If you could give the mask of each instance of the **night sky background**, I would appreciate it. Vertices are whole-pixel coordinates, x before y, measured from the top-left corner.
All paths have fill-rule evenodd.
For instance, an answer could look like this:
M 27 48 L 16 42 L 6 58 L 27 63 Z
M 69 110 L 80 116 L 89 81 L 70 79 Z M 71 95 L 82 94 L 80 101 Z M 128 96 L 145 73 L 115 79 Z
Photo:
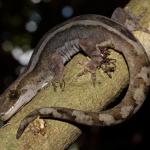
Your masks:
M 33 50 L 44 33 L 54 26 L 74 16 L 85 14 L 99 14 L 110 17 L 114 9 L 119 6 L 124 7 L 128 2 L 128 0 L 0 0 L 0 94 L 16 79 L 19 74 L 20 70 L 25 67 L 28 61 L 29 55 L 25 57 L 20 61 L 21 54 L 28 54 L 29 51 Z M 144 105 L 137 114 L 128 121 L 116 126 L 111 127 L 97 128 L 84 127 L 82 136 L 76 141 L 80 150 L 121 150 L 125 149 L 134 150 L 142 150 L 150 148 L 149 140 L 150 120 L 150 102 L 147 100 Z

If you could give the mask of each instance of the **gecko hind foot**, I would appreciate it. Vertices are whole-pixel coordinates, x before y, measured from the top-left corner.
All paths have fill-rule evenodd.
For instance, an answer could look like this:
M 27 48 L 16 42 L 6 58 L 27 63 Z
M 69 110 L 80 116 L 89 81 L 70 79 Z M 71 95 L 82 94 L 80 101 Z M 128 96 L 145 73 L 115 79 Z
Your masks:
M 107 47 L 103 47 L 99 45 L 98 44 L 96 48 L 100 51 L 100 52 L 102 60 L 100 64 L 102 65 L 99 65 L 99 69 L 100 67 L 104 72 L 105 73 L 109 76 L 108 77 L 112 78 L 112 72 L 114 72 L 116 67 L 116 59 L 108 58 L 108 57 L 110 54 L 109 48 Z
M 83 66 L 83 69 L 77 74 L 77 78 L 84 75 L 89 72 L 91 74 L 91 78 L 93 86 L 95 87 L 96 79 L 96 70 L 98 69 L 102 69 L 104 72 L 105 73 L 107 74 L 109 78 L 112 78 L 112 73 L 115 71 L 116 67 L 116 60 L 111 58 L 107 58 L 106 54 L 105 56 L 101 62 L 100 66 L 96 61 L 92 60 L 88 61 L 84 63 L 79 62 L 81 63 L 79 64 Z
M 103 58 L 102 64 L 99 66 L 97 66 L 97 63 L 92 60 L 89 61 L 85 63 L 81 63 L 79 64 L 83 65 L 83 69 L 77 74 L 77 78 L 84 75 L 88 72 L 91 73 L 91 78 L 93 85 L 94 86 L 95 86 L 96 80 L 96 71 L 97 67 L 99 69 L 101 68 L 104 72 L 105 73 L 109 76 L 108 77 L 112 78 L 112 73 L 115 71 L 116 67 L 116 60 L 114 59 L 109 58 L 105 58 L 104 60 Z
M 79 44 L 81 48 L 91 59 L 84 67 L 82 71 L 77 75 L 78 77 L 83 75 L 88 72 L 92 73 L 91 74 L 91 77 L 93 85 L 95 86 L 96 80 L 96 69 L 98 69 L 102 68 L 103 71 L 110 77 L 111 77 L 111 73 L 114 72 L 115 68 L 115 60 L 113 59 L 108 58 L 108 57 L 110 54 L 109 48 L 114 46 L 110 40 L 106 41 L 104 41 L 100 43 L 95 39 L 91 39 L 85 38 L 80 40 Z
M 108 77 L 112 78 L 112 75 L 111 74 L 115 71 L 116 67 L 116 60 L 115 59 L 107 58 L 106 58 L 100 67 L 104 72 L 105 73 L 109 76 Z

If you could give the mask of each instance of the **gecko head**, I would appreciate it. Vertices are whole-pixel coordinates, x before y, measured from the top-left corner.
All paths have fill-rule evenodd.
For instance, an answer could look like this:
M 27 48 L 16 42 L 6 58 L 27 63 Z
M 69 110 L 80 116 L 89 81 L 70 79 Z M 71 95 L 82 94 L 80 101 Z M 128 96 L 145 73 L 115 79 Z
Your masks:
M 5 116 L 7 115 L 6 114 L 11 111 L 11 108 L 12 110 L 15 104 L 18 100 L 20 96 L 20 92 L 17 90 L 13 89 L 13 90 L 8 89 L 0 96 L 0 124 L 2 124 L 1 122 L 4 122 L 10 118 Z
M 38 91 L 40 86 L 39 87 L 33 84 L 28 84 L 24 85 L 21 89 L 21 87 L 15 88 L 12 86 L 9 87 L 0 97 L 0 122 L 6 122 L 17 112 L 18 112 L 19 109 L 27 103 L 35 96 Z M 1 124 L 3 123 L 0 123 Z

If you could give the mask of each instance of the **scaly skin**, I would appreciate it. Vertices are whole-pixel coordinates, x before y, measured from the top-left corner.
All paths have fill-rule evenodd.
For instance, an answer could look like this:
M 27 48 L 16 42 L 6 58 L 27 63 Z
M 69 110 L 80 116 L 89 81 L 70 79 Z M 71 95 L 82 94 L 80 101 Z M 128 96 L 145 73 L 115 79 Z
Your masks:
M 94 126 L 105 126 L 117 124 L 122 122 L 134 114 L 142 105 L 147 95 L 150 83 L 150 64 L 148 60 L 147 56 L 142 46 L 128 30 L 122 26 L 104 17 L 93 15 L 89 15 L 85 16 L 76 17 L 57 29 L 66 31 L 63 36 L 65 40 L 65 36 L 69 34 L 70 42 L 64 41 L 65 44 L 60 49 L 56 49 L 54 53 L 50 54 L 54 57 L 58 57 L 64 59 L 64 53 L 65 49 L 68 50 L 68 45 L 71 45 L 70 50 L 70 54 L 76 54 L 72 51 L 78 51 L 74 48 L 79 48 L 83 50 L 91 59 L 87 66 L 90 72 L 92 72 L 93 80 L 95 80 L 95 70 L 102 65 L 106 58 L 105 56 L 103 59 L 103 55 L 100 50 L 105 48 L 107 52 L 107 48 L 111 48 L 121 53 L 125 58 L 128 65 L 130 76 L 130 81 L 128 90 L 125 96 L 121 102 L 116 106 L 109 110 L 104 111 L 99 113 L 91 112 L 84 112 L 80 110 L 68 109 L 70 108 L 52 107 L 40 108 L 35 110 L 25 117 L 21 123 L 19 128 L 17 132 L 16 138 L 20 137 L 27 126 L 31 122 L 39 116 L 42 117 L 48 117 L 53 119 L 65 121 L 70 122 L 76 122 L 76 123 Z M 60 76 L 60 68 L 56 71 Z M 76 36 L 74 40 L 73 36 Z
M 63 68 L 66 62 L 70 60 L 72 56 L 82 50 L 92 59 L 87 65 L 88 70 L 92 73 L 93 84 L 95 83 L 96 77 L 95 73 L 96 69 L 102 66 L 107 58 L 103 55 L 102 50 L 107 51 L 108 48 L 111 48 L 122 54 L 125 58 L 128 65 L 130 76 L 129 88 L 123 100 L 116 106 L 111 109 L 99 113 L 91 112 L 85 112 L 73 109 L 52 107 L 48 108 L 40 108 L 32 112 L 22 121 L 17 133 L 17 138 L 19 138 L 29 123 L 34 120 L 38 116 L 43 117 L 47 116 L 54 119 L 71 122 L 75 122 L 81 124 L 103 126 L 113 125 L 122 122 L 134 114 L 142 105 L 148 92 L 150 81 L 150 64 L 144 49 L 132 34 L 132 33 L 123 26 L 105 17 L 98 15 L 85 15 L 76 17 L 50 30 L 43 38 L 36 48 L 29 65 L 24 74 L 11 86 L 4 93 L 0 98 L 1 121 L 7 121 L 11 117 L 24 105 L 32 99 L 40 89 L 44 87 L 47 83 L 51 82 L 55 88 L 55 83 L 58 82 L 63 86 Z

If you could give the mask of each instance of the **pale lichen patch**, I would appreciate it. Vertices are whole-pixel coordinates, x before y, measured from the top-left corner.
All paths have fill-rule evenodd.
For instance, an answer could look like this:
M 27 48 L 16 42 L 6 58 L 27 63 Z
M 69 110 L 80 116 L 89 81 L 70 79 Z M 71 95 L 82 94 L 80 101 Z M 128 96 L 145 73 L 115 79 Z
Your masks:
M 46 133 L 46 128 L 45 130 L 46 124 L 45 126 L 45 121 L 42 119 L 37 118 L 32 124 L 31 123 L 29 127 L 30 129 L 34 135 L 39 135 L 37 134 L 42 135 L 44 136 Z
M 39 110 L 40 113 L 46 115 L 52 114 L 55 118 L 61 118 L 62 116 L 62 114 L 58 112 L 55 108 L 43 108 Z
M 138 79 L 139 78 L 142 78 L 148 87 L 150 84 L 150 67 L 142 67 L 142 68 L 139 74 L 137 74 Z
M 113 116 L 108 114 L 99 114 L 99 120 L 103 122 L 105 123 L 103 124 L 110 125 L 112 124 L 115 123 L 115 120 Z
M 128 117 L 128 116 L 132 110 L 133 108 L 133 106 L 129 105 L 131 106 L 126 106 L 122 107 L 120 112 L 123 119 L 124 118 Z
M 85 112 L 79 111 L 74 110 L 72 113 L 72 116 L 75 116 L 75 121 L 80 122 L 78 123 L 83 123 L 89 125 L 93 125 L 94 123 L 91 116 L 84 113 Z
M 139 87 L 140 88 L 135 89 L 133 97 L 134 98 L 137 105 L 141 105 L 145 99 L 144 88 L 143 86 L 145 86 L 141 84 Z

